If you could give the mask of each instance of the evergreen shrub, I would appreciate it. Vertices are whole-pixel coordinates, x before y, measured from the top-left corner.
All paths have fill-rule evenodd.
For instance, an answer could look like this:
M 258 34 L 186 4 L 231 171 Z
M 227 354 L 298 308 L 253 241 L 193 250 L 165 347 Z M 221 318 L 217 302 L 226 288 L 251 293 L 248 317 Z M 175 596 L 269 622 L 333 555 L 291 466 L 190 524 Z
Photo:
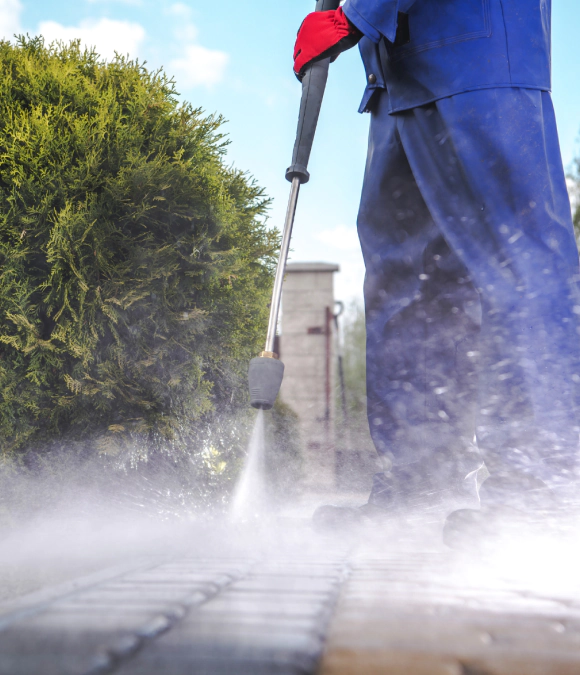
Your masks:
M 197 438 L 201 457 L 210 475 L 224 473 L 223 457 L 211 448 L 239 443 L 246 424 L 224 431 L 216 441 L 212 424 L 219 416 L 240 415 L 247 404 L 245 371 L 263 336 L 278 234 L 265 226 L 266 197 L 251 178 L 225 163 L 226 140 L 220 130 L 224 119 L 179 102 L 173 82 L 161 71 L 151 72 L 138 62 L 119 56 L 106 63 L 94 51 L 81 49 L 80 43 L 46 45 L 42 38 L 19 38 L 16 44 L 0 42 L 0 452 L 4 457 L 37 453 L 72 444 L 84 453 L 147 457 L 157 448 L 181 450 Z

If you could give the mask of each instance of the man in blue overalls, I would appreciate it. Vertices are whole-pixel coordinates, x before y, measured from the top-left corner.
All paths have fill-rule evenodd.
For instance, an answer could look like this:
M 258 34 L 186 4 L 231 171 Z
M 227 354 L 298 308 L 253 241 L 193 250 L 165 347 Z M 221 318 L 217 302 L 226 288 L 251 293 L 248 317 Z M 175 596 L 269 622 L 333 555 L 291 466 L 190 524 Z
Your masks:
M 360 109 L 371 113 L 369 149 L 357 227 L 366 266 L 367 383 L 369 428 L 385 470 L 376 475 L 369 503 L 383 509 L 427 504 L 434 495 L 459 494 L 484 463 L 491 475 L 481 488 L 482 507 L 495 504 L 533 508 L 535 495 L 559 495 L 576 480 L 578 449 L 579 318 L 578 257 L 550 93 L 550 0 L 348 0 L 340 10 L 309 15 L 300 29 L 295 52 L 295 72 L 299 76 L 314 59 L 335 55 L 359 41 L 368 83 Z

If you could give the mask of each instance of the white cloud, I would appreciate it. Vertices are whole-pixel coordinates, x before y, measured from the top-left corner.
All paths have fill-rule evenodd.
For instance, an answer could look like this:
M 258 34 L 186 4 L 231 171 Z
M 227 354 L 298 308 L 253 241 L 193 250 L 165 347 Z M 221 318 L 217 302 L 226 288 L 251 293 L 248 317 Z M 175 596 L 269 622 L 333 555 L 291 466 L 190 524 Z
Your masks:
M 177 3 L 172 5 L 165 10 L 165 13 L 175 19 L 177 19 L 177 23 L 174 29 L 174 34 L 179 43 L 184 43 L 193 42 L 197 39 L 198 33 L 198 28 L 191 22 L 192 11 L 190 7 L 182 3 Z
M 182 19 L 190 19 L 192 13 L 190 7 L 183 3 L 178 2 L 173 4 L 168 8 L 167 13 L 178 17 Z
M 200 45 L 190 44 L 185 47 L 183 56 L 173 60 L 169 63 L 168 72 L 176 77 L 177 86 L 191 87 L 200 85 L 211 86 L 219 82 L 223 79 L 226 67 L 229 61 L 229 55 L 221 51 L 208 49 Z
M 185 3 L 177 2 L 167 8 L 166 13 L 173 16 L 176 20 L 174 45 L 179 56 L 170 61 L 167 72 L 176 77 L 177 85 L 186 88 L 200 86 L 210 87 L 223 80 L 230 57 L 225 51 L 208 49 L 197 43 L 198 30 L 191 20 L 192 10 Z M 114 58 L 115 52 L 133 57 L 140 56 L 146 36 L 145 30 L 139 23 L 101 18 L 83 20 L 77 25 L 65 25 L 52 20 L 41 21 L 33 34 L 42 35 L 47 43 L 54 41 L 61 41 L 66 43 L 79 38 L 84 47 L 94 47 L 101 56 L 106 59 Z M 21 24 L 22 0 L 0 0 L 0 38 L 11 40 L 13 35 L 25 32 Z M 114 2 L 123 2 L 129 4 L 141 4 L 141 0 L 108 0 Z M 101 4 L 107 0 L 88 0 L 92 4 Z
M 118 21 L 104 18 L 98 20 L 90 19 L 82 21 L 78 26 L 65 26 L 53 21 L 44 21 L 39 24 L 38 33 L 44 36 L 47 43 L 57 40 L 68 42 L 74 39 L 80 39 L 83 46 L 94 47 L 102 57 L 109 59 L 114 57 L 116 51 L 123 55 L 128 54 L 133 57 L 137 55 L 145 37 L 145 30 L 140 24 L 123 21 Z
M 334 276 L 334 292 L 335 298 L 348 304 L 354 300 L 362 302 L 363 287 L 365 272 L 362 256 L 359 251 L 357 255 L 348 256 L 344 258 L 340 257 L 334 257 L 331 261 L 340 264 L 340 272 Z
M 335 297 L 348 303 L 355 299 L 362 303 L 362 293 L 365 270 L 356 227 L 351 227 L 341 224 L 335 227 L 326 229 L 312 234 L 312 239 L 308 245 L 309 252 L 304 259 L 320 260 L 340 264 L 340 272 L 334 276 L 335 292 Z
M 191 20 L 192 14 L 191 7 L 181 2 L 175 2 L 164 11 L 176 20 L 174 31 L 177 48 L 182 52 L 180 56 L 170 61 L 167 70 L 171 75 L 175 76 L 178 89 L 199 86 L 210 87 L 223 80 L 230 57 L 225 51 L 208 49 L 197 43 L 198 29 Z
M 341 250 L 349 251 L 350 250 L 358 250 L 359 246 L 359 241 L 356 228 L 343 225 L 340 225 L 332 229 L 323 230 L 315 236 L 317 239 L 331 247 Z
M 21 33 L 22 31 L 20 20 L 20 15 L 22 10 L 22 6 L 20 0 L 0 0 L 0 38 L 11 40 L 15 34 Z

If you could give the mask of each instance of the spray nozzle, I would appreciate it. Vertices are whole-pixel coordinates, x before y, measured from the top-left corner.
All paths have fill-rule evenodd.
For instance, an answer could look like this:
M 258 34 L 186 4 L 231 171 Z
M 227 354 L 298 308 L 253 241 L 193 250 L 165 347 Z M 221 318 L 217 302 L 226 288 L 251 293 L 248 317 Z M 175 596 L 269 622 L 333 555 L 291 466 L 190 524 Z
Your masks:
M 250 362 L 248 376 L 249 381 L 250 399 L 252 407 L 265 410 L 268 410 L 272 408 L 279 392 L 284 374 L 284 365 L 273 352 L 262 352 L 259 357 L 254 358 Z

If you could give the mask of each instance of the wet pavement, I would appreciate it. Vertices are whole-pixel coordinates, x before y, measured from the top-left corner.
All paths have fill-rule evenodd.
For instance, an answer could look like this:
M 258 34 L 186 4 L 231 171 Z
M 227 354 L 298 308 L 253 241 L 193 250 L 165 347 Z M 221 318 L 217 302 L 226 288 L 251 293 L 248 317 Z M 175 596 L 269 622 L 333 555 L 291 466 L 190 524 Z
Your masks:
M 307 523 L 278 521 L 259 531 L 222 529 L 209 539 L 197 530 L 189 532 L 187 543 L 175 549 L 165 548 L 93 574 L 18 598 L 0 606 L 0 675 L 154 675 L 309 675 L 403 675 L 531 675 L 580 673 L 580 585 L 577 562 L 552 545 L 548 556 L 541 546 L 515 542 L 490 557 L 452 553 L 441 545 L 436 526 L 420 530 L 411 522 L 399 522 L 388 530 L 325 537 L 313 532 Z
M 320 675 L 510 675 L 571 675 L 580 673 L 580 585 L 577 573 L 565 566 L 561 570 L 553 560 L 544 560 L 537 568 L 528 553 L 511 561 L 502 555 L 479 558 L 475 555 L 460 555 L 434 547 L 411 546 L 386 554 L 373 545 L 360 548 L 350 561 L 348 578 L 344 583 L 327 637 Z

